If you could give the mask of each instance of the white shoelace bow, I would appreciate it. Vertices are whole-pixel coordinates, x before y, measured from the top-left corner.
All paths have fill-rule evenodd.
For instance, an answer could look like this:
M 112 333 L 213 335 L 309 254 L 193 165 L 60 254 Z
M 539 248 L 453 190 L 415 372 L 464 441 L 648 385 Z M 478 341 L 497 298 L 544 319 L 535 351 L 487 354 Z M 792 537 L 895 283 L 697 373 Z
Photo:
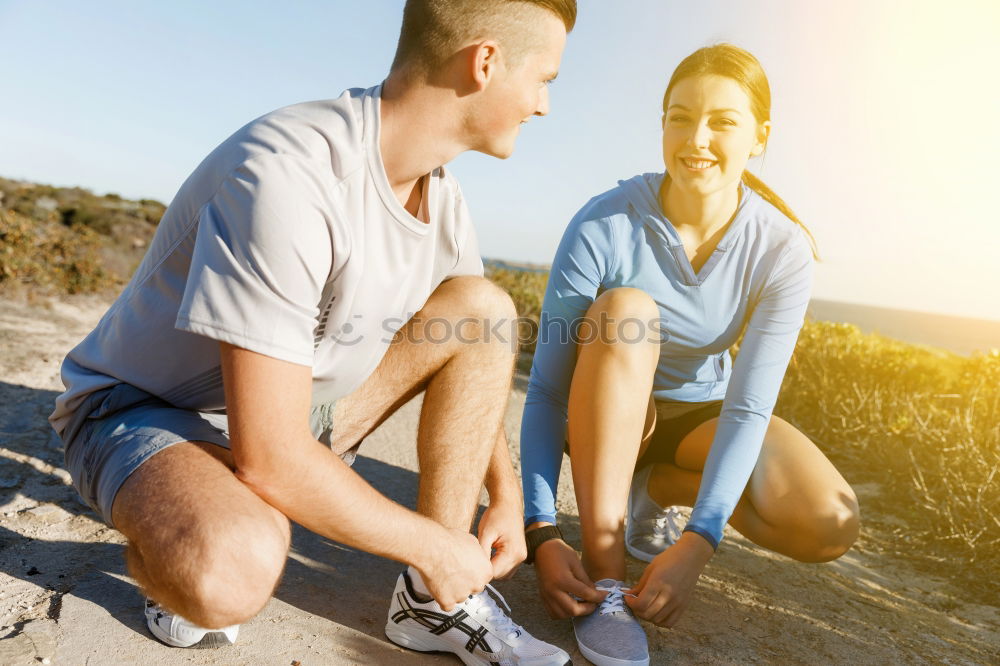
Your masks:
M 681 528 L 679 524 L 681 517 L 680 513 L 672 506 L 667 508 L 655 518 L 653 532 L 655 537 L 660 538 L 666 538 L 674 542 L 681 536 Z
M 602 591 L 607 591 L 608 593 L 604 600 L 600 604 L 599 609 L 600 615 L 605 615 L 617 612 L 630 612 L 624 602 L 624 596 L 630 596 L 635 597 L 635 595 L 624 592 L 623 583 L 616 581 L 613 585 L 609 586 L 595 585 L 596 589 Z
M 486 589 L 478 594 L 471 596 L 461 604 L 468 614 L 498 634 L 502 635 L 508 640 L 512 640 L 521 636 L 523 632 L 522 627 L 513 621 L 509 614 L 511 610 L 504 598 L 492 585 L 487 584 Z M 507 612 L 505 613 L 497 604 L 494 597 L 487 592 L 492 592 L 500 601 Z

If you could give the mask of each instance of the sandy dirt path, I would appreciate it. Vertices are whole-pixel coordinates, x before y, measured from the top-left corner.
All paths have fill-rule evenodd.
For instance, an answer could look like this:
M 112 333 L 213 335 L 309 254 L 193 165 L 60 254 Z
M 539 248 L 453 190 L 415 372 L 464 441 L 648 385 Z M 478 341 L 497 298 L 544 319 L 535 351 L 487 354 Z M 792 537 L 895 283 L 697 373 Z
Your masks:
M 0 664 L 404 664 L 459 663 L 453 657 L 410 653 L 388 643 L 382 632 L 390 593 L 401 566 L 296 529 L 284 580 L 263 613 L 242 628 L 238 645 L 227 649 L 189 651 L 166 648 L 148 637 L 141 613 L 142 599 L 123 567 L 123 537 L 105 526 L 79 500 L 63 467 L 61 448 L 45 420 L 61 387 L 58 371 L 62 357 L 97 322 L 107 304 L 97 299 L 75 299 L 50 305 L 0 301 Z M 773 663 L 777 664 L 1000 663 L 1000 608 L 969 603 L 946 580 L 915 573 L 906 562 L 885 555 L 886 538 L 869 522 L 854 550 L 833 564 L 804 565 L 764 551 L 732 531 L 706 570 L 692 604 L 678 627 L 663 630 L 646 624 L 654 664 Z M 393 415 L 365 444 L 355 469 L 390 497 L 413 507 L 417 484 L 414 442 L 420 398 Z M 576 651 L 570 624 L 549 620 L 536 602 L 534 571 L 526 565 L 513 580 L 496 585 L 514 609 L 514 617 L 536 635 L 570 650 L 576 664 L 587 663 Z M 580 543 L 568 468 L 564 468 L 560 518 L 570 542 Z M 513 454 L 517 463 L 518 427 L 524 399 L 523 377 L 512 392 L 506 420 Z M 877 487 L 857 487 L 866 518 L 878 514 Z M 638 580 L 642 563 L 631 560 L 628 575 Z

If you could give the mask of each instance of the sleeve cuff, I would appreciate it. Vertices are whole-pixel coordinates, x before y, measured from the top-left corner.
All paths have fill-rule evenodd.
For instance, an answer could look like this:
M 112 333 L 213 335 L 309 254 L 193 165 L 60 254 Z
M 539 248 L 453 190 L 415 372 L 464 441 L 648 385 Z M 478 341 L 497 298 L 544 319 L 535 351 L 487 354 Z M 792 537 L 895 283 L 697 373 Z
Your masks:
M 537 515 L 527 516 L 524 521 L 524 526 L 526 527 L 531 524 L 538 522 L 548 522 L 556 525 L 556 516 L 553 514 L 535 514 Z
M 714 548 L 712 549 L 717 551 L 720 541 L 720 540 L 706 530 L 697 526 L 688 524 L 682 531 L 685 532 L 693 532 L 704 538 Z

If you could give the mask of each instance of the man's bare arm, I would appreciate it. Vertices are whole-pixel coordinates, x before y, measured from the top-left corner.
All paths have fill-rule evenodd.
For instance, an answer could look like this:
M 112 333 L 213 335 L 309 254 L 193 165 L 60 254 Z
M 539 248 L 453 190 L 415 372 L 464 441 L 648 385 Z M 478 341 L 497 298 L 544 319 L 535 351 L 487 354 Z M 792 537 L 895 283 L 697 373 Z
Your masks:
M 485 484 L 489 497 L 489 505 L 480 522 L 479 529 L 479 541 L 487 551 L 492 551 L 492 562 L 495 577 L 503 579 L 510 577 L 525 558 L 527 553 L 523 530 L 523 501 L 519 483 L 511 462 L 505 433 L 502 425 L 498 433 L 485 479 Z
M 492 569 L 474 537 L 445 527 L 382 496 L 312 435 L 308 427 L 312 385 L 310 368 L 280 360 L 222 343 L 221 356 L 232 449 L 237 477 L 262 498 L 292 520 L 321 535 L 390 559 L 411 564 L 420 571 L 434 597 L 445 607 L 482 589 Z

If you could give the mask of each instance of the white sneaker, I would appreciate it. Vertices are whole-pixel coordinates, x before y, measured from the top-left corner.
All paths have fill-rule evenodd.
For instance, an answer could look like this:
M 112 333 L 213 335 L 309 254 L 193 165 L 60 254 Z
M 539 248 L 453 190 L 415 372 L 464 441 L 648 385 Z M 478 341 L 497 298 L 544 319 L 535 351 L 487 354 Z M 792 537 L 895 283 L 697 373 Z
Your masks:
M 565 651 L 535 638 L 509 618 L 510 609 L 503 598 L 492 586 L 460 603 L 450 612 L 445 612 L 435 601 L 415 592 L 409 575 L 404 571 L 398 578 L 384 631 L 388 639 L 399 646 L 422 652 L 442 651 L 456 654 L 465 665 L 526 666 L 562 666 L 571 664 L 570 657 Z M 504 608 L 497 605 L 498 599 Z
M 648 495 L 648 480 L 654 466 L 650 465 L 637 472 L 632 480 L 628 503 L 628 515 L 625 538 L 626 548 L 633 557 L 648 562 L 652 561 L 658 554 L 678 541 L 681 535 L 683 517 L 674 506 L 662 508 Z
M 154 637 L 169 646 L 185 648 L 213 648 L 231 645 L 235 643 L 239 629 L 239 624 L 215 630 L 205 629 L 197 626 L 180 616 L 169 613 L 150 599 L 146 599 L 145 612 L 147 626 Z

